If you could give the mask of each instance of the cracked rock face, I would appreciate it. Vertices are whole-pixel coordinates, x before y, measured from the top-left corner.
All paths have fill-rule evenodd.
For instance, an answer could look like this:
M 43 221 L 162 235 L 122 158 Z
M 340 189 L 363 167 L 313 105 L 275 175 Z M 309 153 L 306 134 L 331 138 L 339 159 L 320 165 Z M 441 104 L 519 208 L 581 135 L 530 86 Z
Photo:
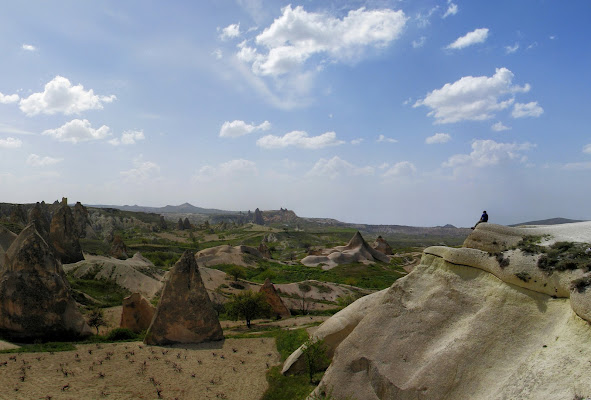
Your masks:
M 55 213 L 51 221 L 50 227 L 49 238 L 50 243 L 53 247 L 56 255 L 61 262 L 65 264 L 74 263 L 83 260 L 84 258 L 78 238 L 78 233 L 72 212 L 69 206 L 63 204 Z
M 292 315 L 283 302 L 281 298 L 278 294 L 273 284 L 268 277 L 259 291 L 265 293 L 265 298 L 270 307 L 271 305 L 272 313 L 278 318 L 288 317 Z
M 137 333 L 147 330 L 149 327 L 156 309 L 150 303 L 150 302 L 139 293 L 135 293 L 125 298 L 124 298 L 122 306 L 122 314 L 120 323 L 120 327 L 129 329 Z
M 223 339 L 223 332 L 217 316 L 201 278 L 193 253 L 188 249 L 170 271 L 168 280 L 165 284 L 156 312 L 145 338 L 145 344 L 164 345 L 179 343 L 198 343 Z
M 33 224 L 29 224 L 14 241 L 6 253 L 6 262 L 0 276 L 0 334 L 11 339 L 28 341 L 35 340 L 60 340 L 75 339 L 90 335 L 92 332 L 79 311 L 71 294 L 69 285 L 60 263 L 55 257 L 49 246 L 36 230 Z

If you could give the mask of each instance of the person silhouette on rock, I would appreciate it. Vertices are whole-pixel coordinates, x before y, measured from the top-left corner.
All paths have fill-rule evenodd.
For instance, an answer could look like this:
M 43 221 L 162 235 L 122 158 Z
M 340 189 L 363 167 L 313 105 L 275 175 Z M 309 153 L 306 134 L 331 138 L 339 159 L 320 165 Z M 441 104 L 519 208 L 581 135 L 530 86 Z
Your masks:
M 475 229 L 477 225 L 481 223 L 485 222 L 484 223 L 488 222 L 488 215 L 486 211 L 483 211 L 483 213 L 480 219 L 475 225 L 475 226 L 470 229 Z

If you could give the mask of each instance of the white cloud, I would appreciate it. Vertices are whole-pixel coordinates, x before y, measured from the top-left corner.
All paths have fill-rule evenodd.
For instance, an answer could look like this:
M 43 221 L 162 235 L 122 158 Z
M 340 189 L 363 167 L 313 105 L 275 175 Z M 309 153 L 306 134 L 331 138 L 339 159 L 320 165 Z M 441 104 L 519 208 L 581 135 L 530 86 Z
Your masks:
M 543 107 L 539 106 L 537 102 L 532 102 L 528 103 L 515 103 L 514 108 L 511 115 L 515 118 L 530 117 L 539 117 L 544 112 Z
M 436 144 L 449 142 L 451 140 L 451 136 L 449 134 L 445 133 L 437 133 L 432 136 L 426 138 L 425 141 L 426 144 Z
M 0 148 L 18 148 L 22 146 L 22 141 L 19 139 L 11 137 L 9 137 L 5 139 L 0 139 Z
M 231 122 L 229 121 L 224 122 L 220 130 L 219 137 L 225 137 L 236 138 L 257 131 L 265 131 L 271 129 L 271 124 L 268 120 L 258 125 L 250 124 L 240 120 L 235 120 Z
M 497 122 L 491 126 L 491 129 L 494 131 L 498 132 L 508 130 L 512 129 L 511 128 L 506 126 L 500 121 Z
M 61 158 L 57 158 L 47 157 L 49 156 L 42 157 L 36 154 L 30 154 L 26 161 L 27 164 L 34 167 L 42 167 L 56 164 L 62 161 L 64 160 Z
M 529 83 L 522 87 L 511 84 L 514 74 L 506 68 L 497 68 L 495 73 L 492 77 L 482 76 L 478 77 L 466 76 L 453 83 L 447 83 L 440 89 L 436 89 L 426 95 L 424 99 L 417 101 L 412 107 L 426 106 L 432 109 L 427 115 L 435 117 L 437 123 L 452 123 L 464 120 L 484 120 L 492 118 L 496 112 L 507 108 L 514 102 L 513 98 L 501 100 L 503 96 L 521 92 L 526 92 L 530 90 Z
M 358 145 L 362 143 L 364 139 L 362 138 L 359 138 L 351 140 L 351 144 L 356 145 Z
M 378 142 L 397 143 L 399 141 L 396 139 L 391 138 L 384 136 L 386 135 L 380 134 L 377 140 L 377 142 Z
M 23 44 L 22 47 L 23 50 L 29 51 L 33 52 L 37 50 L 37 48 L 33 45 L 27 44 Z
M 222 33 L 220 35 L 220 39 L 225 40 L 233 39 L 234 38 L 238 38 L 241 34 L 240 29 L 240 25 L 239 23 L 237 24 L 232 24 L 222 29 Z
M 2 123 L 0 123 L 0 133 L 16 134 L 21 135 L 33 135 L 36 133 L 29 131 L 9 125 Z
M 150 179 L 152 179 L 160 173 L 160 167 L 156 163 L 149 161 L 143 161 L 143 157 L 141 155 L 133 160 L 134 168 L 126 171 L 121 171 L 120 173 L 126 180 L 131 181 L 144 181 Z
M 18 102 L 19 100 L 20 99 L 18 94 L 6 95 L 0 93 L 0 103 L 2 104 L 6 104 Z
M 243 159 L 236 159 L 214 166 L 206 165 L 200 169 L 194 179 L 198 181 L 207 182 L 222 179 L 221 180 L 251 178 L 259 173 L 255 163 L 251 161 Z
M 505 50 L 506 54 L 511 54 L 516 52 L 519 48 L 519 43 L 516 43 L 512 46 L 505 46 Z
M 108 141 L 111 145 L 117 146 L 121 144 L 124 145 L 131 145 L 136 143 L 138 141 L 146 139 L 142 130 L 135 131 L 129 130 L 131 131 L 124 131 L 122 134 L 121 139 L 117 138 Z
M 306 149 L 318 149 L 326 147 L 340 145 L 345 141 L 337 140 L 335 132 L 327 132 L 318 136 L 310 137 L 305 131 L 293 131 L 281 136 L 267 135 L 257 140 L 257 146 L 268 149 L 272 149 L 285 148 L 289 146 L 293 146 Z
M 381 177 L 388 178 L 397 178 L 411 176 L 416 173 L 416 168 L 414 164 L 410 162 L 406 161 L 402 161 L 395 164 L 386 171 Z
M 43 92 L 35 93 L 20 101 L 20 109 L 29 116 L 33 116 L 41 113 L 50 115 L 58 113 L 62 113 L 66 115 L 79 114 L 84 111 L 94 109 L 103 109 L 103 103 L 110 103 L 116 99 L 115 95 L 105 96 L 95 95 L 92 89 L 86 91 L 81 84 L 73 86 L 68 79 L 57 75 L 55 78 L 46 84 Z
M 426 41 L 426 37 L 425 36 L 421 36 L 418 40 L 413 40 L 412 43 L 413 48 L 420 48 L 424 45 Z
M 74 119 L 59 128 L 46 130 L 41 134 L 51 136 L 58 141 L 76 143 L 85 141 L 98 140 L 111 135 L 110 131 L 108 126 L 104 125 L 97 129 L 93 129 L 89 121 L 87 120 Z
M 584 146 L 582 151 L 587 154 L 591 154 L 591 144 L 588 144 Z
M 448 2 L 448 7 L 442 18 L 446 18 L 449 16 L 455 15 L 457 14 L 459 10 L 457 5 L 456 4 L 449 1 Z
M 251 63 L 254 74 L 276 76 L 288 73 L 301 66 L 314 55 L 324 55 L 333 61 L 350 60 L 360 56 L 367 47 L 384 47 L 399 37 L 407 19 L 402 11 L 394 11 L 389 9 L 373 10 L 360 9 L 351 11 L 342 19 L 335 18 L 327 14 L 308 12 L 301 6 L 293 7 L 289 5 L 282 9 L 283 14 L 256 37 L 256 44 L 266 49 L 266 53 L 259 53 L 257 49 L 242 47 L 240 59 Z
M 569 170 L 591 170 L 591 162 L 577 162 L 575 163 L 568 163 L 562 166 L 562 169 Z
M 217 49 L 213 51 L 212 54 L 217 60 L 219 60 L 223 58 L 223 53 L 221 49 Z
M 447 161 L 443 163 L 443 167 L 448 167 L 452 168 L 460 166 L 468 166 L 480 168 L 499 164 L 502 160 L 516 160 L 520 162 L 524 162 L 528 159 L 522 153 L 535 147 L 535 145 L 527 142 L 519 144 L 517 143 L 499 143 L 492 140 L 476 140 L 471 144 L 472 152 L 469 154 L 457 154 L 450 157 Z
M 424 28 L 430 25 L 430 19 L 435 12 L 439 9 L 439 5 L 432 8 L 425 14 L 419 12 L 416 16 L 417 26 L 420 28 Z
M 461 49 L 478 43 L 482 43 L 486 40 L 488 36 L 489 30 L 488 28 L 479 28 L 457 39 L 452 43 L 445 48 L 452 49 Z
M 331 179 L 334 179 L 342 175 L 347 176 L 373 175 L 375 171 L 373 167 L 368 166 L 364 167 L 358 167 L 336 156 L 331 159 L 327 159 L 321 158 L 307 174 L 311 176 L 318 176 L 327 177 Z

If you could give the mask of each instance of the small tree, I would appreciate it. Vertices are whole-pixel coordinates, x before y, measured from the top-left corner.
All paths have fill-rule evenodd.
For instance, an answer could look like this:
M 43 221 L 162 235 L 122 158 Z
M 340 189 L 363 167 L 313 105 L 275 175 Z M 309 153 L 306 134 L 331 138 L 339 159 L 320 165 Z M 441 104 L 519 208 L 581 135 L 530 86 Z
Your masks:
M 226 274 L 232 277 L 233 277 L 234 281 L 239 281 L 237 280 L 242 279 L 246 278 L 246 273 L 245 269 L 239 266 L 235 265 L 232 265 L 226 272 Z
M 321 371 L 326 368 L 327 364 L 328 364 L 327 349 L 325 342 L 321 339 L 315 339 L 311 338 L 302 345 L 302 350 L 306 363 L 306 368 L 309 374 L 310 383 L 314 383 L 313 377 L 316 373 Z
M 90 312 L 89 316 L 88 323 L 91 326 L 96 328 L 97 336 L 98 334 L 100 325 L 101 326 L 105 326 L 106 322 L 104 318 L 104 314 L 102 309 L 97 307 L 96 307 Z
M 226 305 L 226 312 L 230 318 L 236 320 L 241 319 L 245 320 L 248 328 L 251 328 L 251 320 L 260 317 L 270 317 L 271 309 L 265 298 L 265 294 L 261 292 L 255 293 L 249 290 L 232 296 L 231 300 Z

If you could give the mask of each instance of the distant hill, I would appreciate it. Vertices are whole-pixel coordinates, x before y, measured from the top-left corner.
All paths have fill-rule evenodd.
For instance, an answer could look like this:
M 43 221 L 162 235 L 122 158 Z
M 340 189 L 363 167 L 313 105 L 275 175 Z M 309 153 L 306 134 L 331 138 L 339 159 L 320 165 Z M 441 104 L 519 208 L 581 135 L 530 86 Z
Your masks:
M 559 217 L 557 218 L 553 218 L 542 220 L 533 221 L 525 222 L 517 224 L 510 225 L 508 226 L 515 227 L 523 225 L 551 225 L 564 224 L 568 223 L 585 222 L 582 220 L 574 220 L 565 218 L 561 218 Z
M 134 205 L 130 206 L 126 205 L 121 206 L 117 205 L 88 205 L 89 207 L 102 208 L 112 208 L 125 211 L 140 212 L 147 212 L 160 214 L 164 213 L 168 214 L 172 213 L 189 214 L 234 214 L 238 212 L 224 210 L 203 208 L 194 206 L 188 203 L 185 203 L 177 206 L 167 205 L 163 207 L 149 207 Z

